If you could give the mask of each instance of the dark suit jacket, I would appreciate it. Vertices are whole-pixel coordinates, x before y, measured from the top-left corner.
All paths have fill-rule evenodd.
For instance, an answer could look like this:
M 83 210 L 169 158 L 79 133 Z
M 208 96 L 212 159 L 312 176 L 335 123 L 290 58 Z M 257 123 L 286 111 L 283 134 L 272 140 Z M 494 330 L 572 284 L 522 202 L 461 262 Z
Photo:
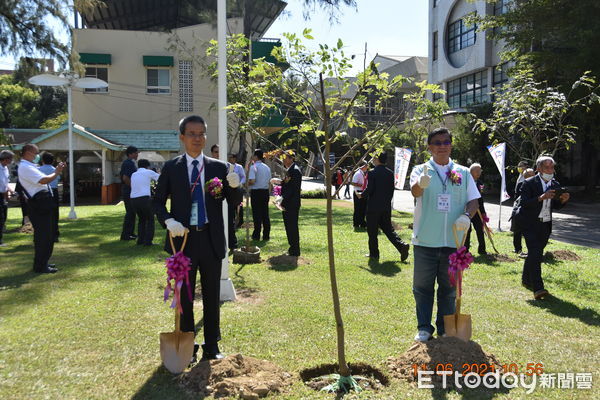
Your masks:
M 394 195 L 394 173 L 384 165 L 380 165 L 368 172 L 368 177 L 367 186 L 362 195 L 367 197 L 367 213 L 378 213 L 382 211 L 391 211 L 393 195 Z
M 282 198 L 281 206 L 286 210 L 290 210 L 296 208 L 300 208 L 301 202 L 301 193 L 302 173 L 296 163 L 293 163 L 287 171 L 282 182 L 281 194 Z
M 165 219 L 172 218 L 189 228 L 192 202 L 191 189 L 185 155 L 181 155 L 165 163 L 160 175 L 153 200 L 153 206 L 159 222 L 165 229 Z M 231 188 L 226 179 L 228 172 L 227 164 L 218 160 L 204 156 L 204 177 L 206 182 L 215 177 L 219 178 L 223 184 L 223 196 L 219 199 L 215 198 L 205 190 L 205 204 L 209 225 L 209 231 L 212 246 L 216 256 L 221 259 L 225 257 L 225 240 L 222 207 L 222 200 L 226 198 L 229 204 L 239 204 L 242 199 L 242 192 L 241 187 Z M 167 238 L 165 244 L 165 251 L 172 253 L 167 231 Z M 178 251 L 181 244 L 182 238 L 173 238 Z M 166 209 L 166 199 L 171 198 L 170 211 Z
M 517 213 L 517 221 L 524 229 L 539 220 L 539 215 L 542 208 L 543 202 L 539 201 L 538 197 L 544 193 L 541 181 L 541 177 L 538 174 L 533 177 L 529 178 L 524 181 L 521 190 L 520 210 Z M 556 198 L 551 201 L 551 210 L 559 209 L 563 207 L 563 204 Z M 560 185 L 554 178 L 550 183 L 549 189 L 556 189 L 560 188 Z

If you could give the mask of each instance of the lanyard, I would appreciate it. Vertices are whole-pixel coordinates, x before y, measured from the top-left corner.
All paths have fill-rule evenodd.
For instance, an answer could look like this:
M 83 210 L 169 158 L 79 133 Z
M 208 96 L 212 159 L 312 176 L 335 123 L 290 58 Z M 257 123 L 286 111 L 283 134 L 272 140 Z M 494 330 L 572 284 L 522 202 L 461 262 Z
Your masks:
M 197 186 L 198 182 L 199 181 L 204 168 L 204 164 L 203 162 L 202 166 L 199 171 L 198 178 L 197 176 L 195 183 L 194 181 L 192 188 L 191 186 L 190 194 L 192 195 L 194 191 L 196 186 Z
M 443 192 L 446 193 L 447 188 L 447 184 L 449 177 L 447 174 L 445 181 L 440 174 L 438 169 L 436 165 L 434 163 L 434 168 L 436 172 L 436 173 L 440 180 L 442 184 L 443 188 Z M 450 171 L 452 166 L 450 163 L 449 165 Z

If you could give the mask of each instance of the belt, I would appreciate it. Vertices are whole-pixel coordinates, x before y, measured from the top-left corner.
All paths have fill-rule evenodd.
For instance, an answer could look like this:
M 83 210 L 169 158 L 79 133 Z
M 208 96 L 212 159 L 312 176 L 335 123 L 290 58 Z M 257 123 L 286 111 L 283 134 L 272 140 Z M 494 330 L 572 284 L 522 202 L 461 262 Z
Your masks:
M 191 231 L 195 231 L 200 232 L 208 229 L 208 225 L 210 225 L 207 223 L 200 227 L 196 226 L 198 225 L 193 225 L 189 226 L 189 230 Z

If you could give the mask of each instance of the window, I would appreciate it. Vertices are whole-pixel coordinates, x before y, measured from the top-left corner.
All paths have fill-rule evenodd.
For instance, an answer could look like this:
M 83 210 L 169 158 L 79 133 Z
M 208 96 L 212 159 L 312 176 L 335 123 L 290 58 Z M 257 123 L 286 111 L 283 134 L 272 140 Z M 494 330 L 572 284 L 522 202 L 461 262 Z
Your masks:
M 108 83 L 108 68 L 104 67 L 85 67 L 85 78 L 95 78 L 100 79 Z M 103 88 L 99 88 L 87 89 L 89 88 L 84 89 L 84 93 L 108 93 L 108 87 Z
M 472 104 L 488 102 L 487 83 L 487 71 L 483 70 L 474 74 L 468 75 L 448 82 L 447 91 L 447 99 L 450 108 L 458 108 L 465 107 Z
M 192 61 L 186 60 L 179 60 L 179 112 L 193 112 L 193 84 L 192 65 Z
M 507 12 L 508 10 L 508 0 L 496 0 L 495 4 L 494 5 L 494 15 L 501 15 Z
M 504 63 L 494 67 L 493 72 L 493 85 L 494 87 L 501 86 L 506 82 L 508 81 L 508 63 Z
M 434 102 L 439 100 L 443 98 L 443 94 L 439 93 L 434 93 L 433 96 L 433 100 Z
M 432 42 L 433 52 L 432 57 L 433 61 L 437 60 L 438 48 L 438 32 L 436 31 L 437 32 L 433 32 L 433 44 Z
M 170 69 L 147 68 L 147 94 L 171 94 L 170 79 Z
M 448 25 L 448 51 L 450 54 L 458 51 L 467 47 L 474 45 L 476 40 L 476 26 L 474 25 L 469 26 L 460 19 Z

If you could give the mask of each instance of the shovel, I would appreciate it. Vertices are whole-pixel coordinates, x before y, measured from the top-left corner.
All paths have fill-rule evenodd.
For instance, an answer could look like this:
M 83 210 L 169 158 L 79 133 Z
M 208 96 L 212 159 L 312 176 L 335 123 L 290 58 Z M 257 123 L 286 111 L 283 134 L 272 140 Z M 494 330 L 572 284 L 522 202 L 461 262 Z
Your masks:
M 458 292 L 455 305 L 455 314 L 447 315 L 444 316 L 444 324 L 446 336 L 459 338 L 466 342 L 470 340 L 472 333 L 472 326 L 471 315 L 463 314 L 460 313 L 461 309 L 462 279 L 462 271 L 456 271 L 456 280 L 458 287 Z M 453 226 L 453 231 L 457 248 L 457 249 L 463 246 L 466 238 L 466 232 L 463 232 L 463 238 L 460 247 L 456 228 Z
M 495 246 L 493 239 L 493 235 L 491 230 L 483 219 L 482 215 L 479 209 L 478 208 L 477 212 L 482 223 L 484 228 L 484 230 L 496 254 L 499 254 L 499 252 Z
M 175 307 L 175 332 L 160 333 L 160 354 L 164 365 L 169 372 L 176 374 L 181 373 L 190 363 L 192 359 L 195 339 L 194 332 L 182 332 L 180 329 L 180 314 L 177 307 Z M 187 231 L 183 238 L 182 251 L 185 246 L 187 238 Z M 169 235 L 173 252 L 175 255 L 175 247 L 171 236 Z

